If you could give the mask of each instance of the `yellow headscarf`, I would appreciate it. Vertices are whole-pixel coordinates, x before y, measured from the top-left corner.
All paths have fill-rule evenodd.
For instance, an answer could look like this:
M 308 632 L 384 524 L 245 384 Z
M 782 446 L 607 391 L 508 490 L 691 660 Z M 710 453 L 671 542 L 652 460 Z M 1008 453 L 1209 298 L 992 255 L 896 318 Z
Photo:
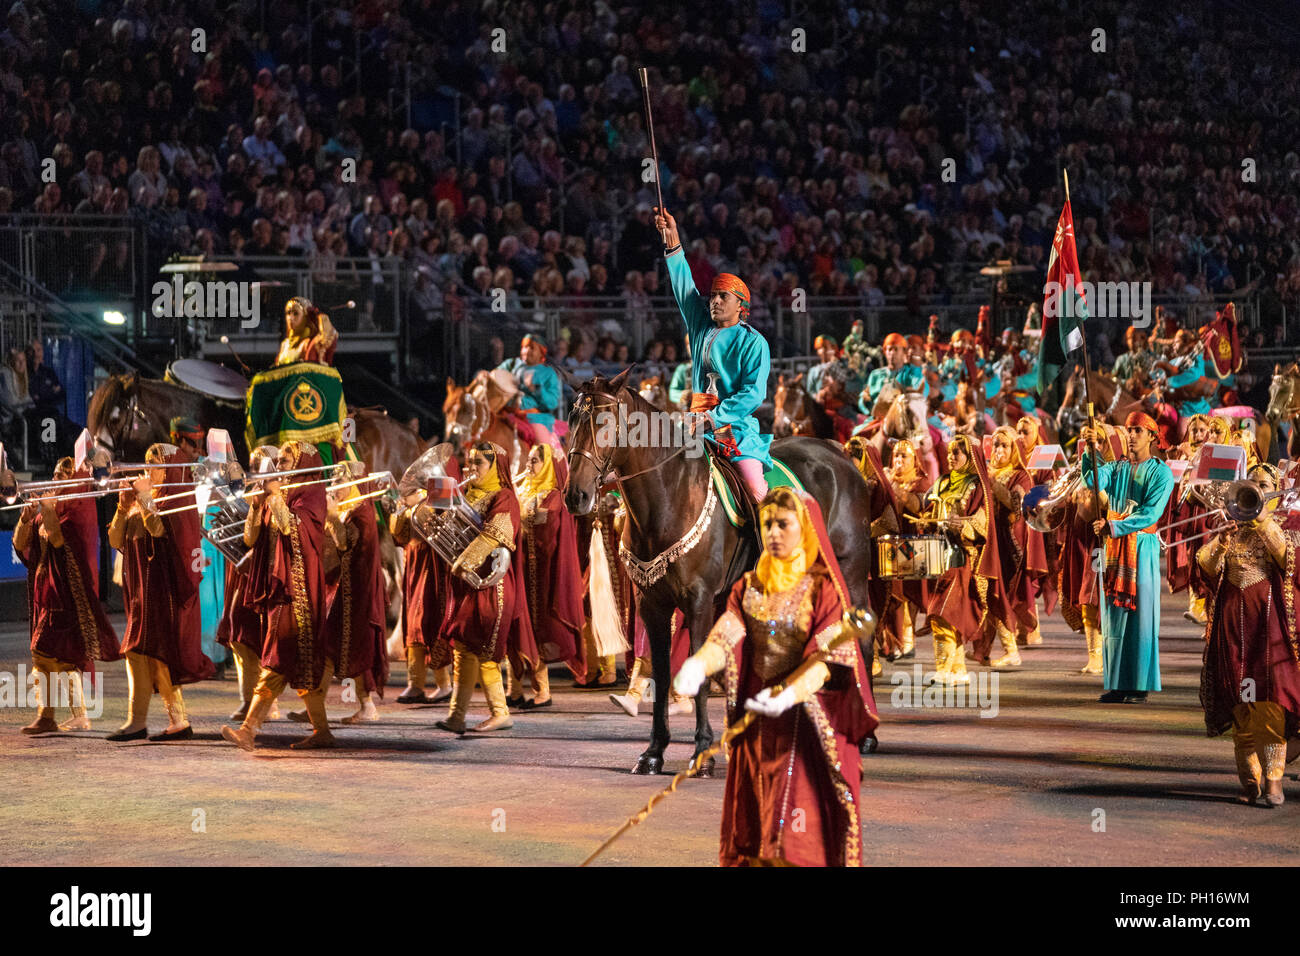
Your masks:
M 954 497 L 963 494 L 978 478 L 974 463 L 970 436 L 964 433 L 959 433 L 954 438 L 952 444 L 960 446 L 967 459 L 966 465 L 961 469 L 950 470 L 948 474 L 949 481 L 944 493 Z M 936 483 L 936 494 L 938 486 Z
M 1018 441 L 1019 435 L 1012 426 L 1001 426 L 994 431 L 994 440 L 999 435 L 1005 435 L 1011 440 L 1012 454 L 1009 464 L 1001 468 L 992 468 L 993 474 L 1000 480 L 1011 475 L 1016 469 L 1024 467 L 1024 462 L 1020 452 L 1020 447 Z
M 806 506 L 798 496 L 783 488 L 771 501 L 763 506 L 760 512 L 760 528 L 765 526 L 770 517 L 778 510 L 793 510 L 797 514 L 801 529 L 801 543 L 788 558 L 781 559 L 764 550 L 757 563 L 755 572 L 765 594 L 781 593 L 792 589 L 817 560 L 820 553 L 817 535 Z M 792 500 L 795 507 L 789 508 Z
M 1216 430 L 1209 416 L 1199 413 L 1189 417 L 1185 433 L 1187 442 L 1190 453 L 1194 455 L 1204 441 L 1193 443 L 1191 436 L 1193 426 L 1199 422 L 1212 436 Z
M 549 492 L 557 487 L 557 479 L 554 466 L 554 455 L 553 448 L 548 444 L 542 443 L 537 446 L 543 458 L 543 466 L 539 475 L 535 475 L 530 472 L 526 474 L 523 485 L 524 496 L 529 498 Z
M 467 503 L 472 505 L 487 496 L 501 490 L 496 450 L 484 451 L 476 447 L 471 450 L 471 454 L 475 452 L 490 457 L 491 465 L 486 475 L 471 482 L 465 492 L 465 499 Z

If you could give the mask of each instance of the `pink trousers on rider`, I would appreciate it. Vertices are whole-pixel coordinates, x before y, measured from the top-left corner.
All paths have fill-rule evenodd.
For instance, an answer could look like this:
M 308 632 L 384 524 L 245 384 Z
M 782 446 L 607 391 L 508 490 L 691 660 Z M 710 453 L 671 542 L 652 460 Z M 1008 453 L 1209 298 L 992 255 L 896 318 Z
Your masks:
M 760 461 L 749 458 L 740 458 L 734 463 L 749 487 L 756 502 L 761 502 L 769 490 L 764 475 L 764 468 Z

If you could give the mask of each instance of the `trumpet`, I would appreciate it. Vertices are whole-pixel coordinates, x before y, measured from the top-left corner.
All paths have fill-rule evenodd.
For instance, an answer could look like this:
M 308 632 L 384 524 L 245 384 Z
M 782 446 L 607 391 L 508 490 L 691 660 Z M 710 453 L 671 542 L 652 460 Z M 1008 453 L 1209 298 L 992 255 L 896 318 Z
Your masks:
M 1074 492 L 1081 486 L 1083 481 L 1082 466 L 1080 462 L 1076 462 L 1050 483 L 1037 485 L 1026 494 L 1022 502 L 1022 513 L 1028 526 L 1034 530 L 1046 533 L 1056 530 L 1065 521 L 1065 508 Z

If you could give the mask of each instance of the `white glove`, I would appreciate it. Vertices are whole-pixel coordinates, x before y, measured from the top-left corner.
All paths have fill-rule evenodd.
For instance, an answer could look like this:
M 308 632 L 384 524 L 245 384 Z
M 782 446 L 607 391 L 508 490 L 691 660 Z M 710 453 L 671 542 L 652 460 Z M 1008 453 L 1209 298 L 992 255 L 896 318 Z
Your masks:
M 689 697 L 694 697 L 707 678 L 704 665 L 701 661 L 692 656 L 687 658 L 679 670 L 673 682 L 673 689 L 679 694 Z
M 778 717 L 796 704 L 796 695 L 793 688 L 787 688 L 783 690 L 775 697 L 771 697 L 771 688 L 764 688 L 745 704 L 746 709 L 767 717 Z

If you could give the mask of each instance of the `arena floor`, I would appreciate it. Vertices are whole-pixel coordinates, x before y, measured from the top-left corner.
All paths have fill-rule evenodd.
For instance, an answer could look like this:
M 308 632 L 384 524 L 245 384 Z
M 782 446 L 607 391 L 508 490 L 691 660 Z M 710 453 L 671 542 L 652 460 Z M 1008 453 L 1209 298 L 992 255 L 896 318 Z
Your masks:
M 238 701 L 233 679 L 185 689 L 197 738 L 190 742 L 109 744 L 101 738 L 122 722 L 127 698 L 124 664 L 109 665 L 104 713 L 93 732 L 27 738 L 17 731 L 33 717 L 30 709 L 0 709 L 0 864 L 246 865 L 251 864 L 574 865 L 669 779 L 630 776 L 627 772 L 645 743 L 650 718 L 635 720 L 616 712 L 602 693 L 573 691 L 557 670 L 554 710 L 516 716 L 513 732 L 489 738 L 455 738 L 432 727 L 445 708 L 396 706 L 404 668 L 397 664 L 380 723 L 336 730 L 346 750 L 300 753 L 287 749 L 303 730 L 285 721 L 269 722 L 254 755 L 222 741 L 219 728 Z M 1163 691 L 1145 705 L 1097 705 L 1101 678 L 1081 677 L 1082 641 L 1055 618 L 1019 673 L 999 674 L 996 717 L 982 719 L 977 708 L 900 707 L 892 700 L 891 667 L 876 682 L 882 750 L 867 760 L 863 792 L 865 862 L 869 865 L 1184 865 L 1295 864 L 1300 858 L 1300 786 L 1288 779 L 1288 804 L 1277 810 L 1239 806 L 1230 740 L 1206 738 L 1197 696 L 1202 644 L 1198 633 L 1181 618 L 1182 597 L 1167 599 L 1162 626 Z M 688 782 L 602 857 L 600 865 L 714 865 L 723 782 L 718 779 Z M 0 635 L 0 670 L 15 673 L 28 662 L 26 632 L 9 625 Z M 677 718 L 668 758 L 674 772 L 690 757 L 692 718 Z M 328 706 L 339 718 L 350 711 L 335 684 Z M 166 720 L 155 696 L 150 730 L 161 730 Z M 723 701 L 714 697 L 709 709 L 719 730 Z M 472 721 L 486 715 L 481 698 L 470 711 Z

